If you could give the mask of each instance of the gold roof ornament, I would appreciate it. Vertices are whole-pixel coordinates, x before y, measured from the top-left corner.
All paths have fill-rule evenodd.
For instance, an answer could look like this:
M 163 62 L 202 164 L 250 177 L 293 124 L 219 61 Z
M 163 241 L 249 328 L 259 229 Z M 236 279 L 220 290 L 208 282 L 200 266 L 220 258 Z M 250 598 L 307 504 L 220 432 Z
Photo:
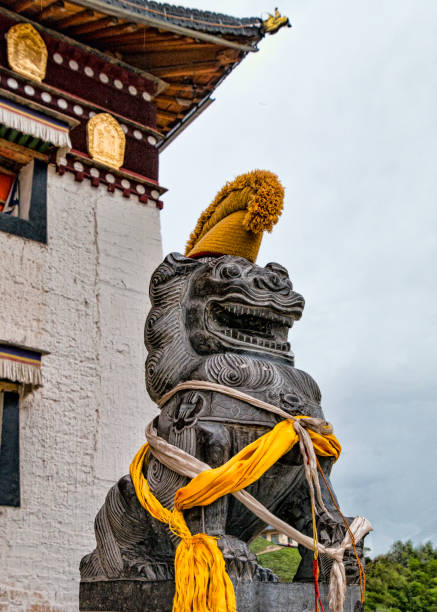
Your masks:
M 8 61 L 12 70 L 26 77 L 40 82 L 45 78 L 48 55 L 48 51 L 43 39 L 38 32 L 31 24 L 25 23 L 20 23 L 11 27 L 7 33 L 7 47 Z
M 263 21 L 263 27 L 265 33 L 273 34 L 277 32 L 281 28 L 286 26 L 291 27 L 288 17 L 281 15 L 277 7 L 275 9 L 274 15 L 270 14 L 267 19 Z
M 125 149 L 125 135 L 120 125 L 114 117 L 107 113 L 102 113 L 94 115 L 88 122 L 87 129 L 88 152 L 93 159 L 118 170 L 123 165 Z

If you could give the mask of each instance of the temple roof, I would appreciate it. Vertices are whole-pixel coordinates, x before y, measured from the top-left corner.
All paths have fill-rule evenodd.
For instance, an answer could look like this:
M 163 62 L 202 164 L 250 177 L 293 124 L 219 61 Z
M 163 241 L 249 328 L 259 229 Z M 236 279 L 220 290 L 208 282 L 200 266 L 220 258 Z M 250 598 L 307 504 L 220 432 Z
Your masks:
M 157 129 L 165 136 L 160 148 L 164 148 L 188 124 L 213 101 L 212 94 L 221 81 L 244 59 L 248 52 L 257 52 L 257 45 L 266 33 L 274 33 L 281 27 L 288 24 L 288 20 L 277 13 L 265 21 L 257 17 L 238 18 L 218 13 L 187 8 L 146 0 L 4 0 L 0 5 L 64 36 L 87 46 L 148 76 L 152 75 L 158 84 L 154 99 L 157 110 Z
M 179 26 L 202 32 L 208 32 L 212 34 L 233 35 L 259 39 L 264 35 L 262 18 L 257 17 L 239 18 L 219 13 L 194 9 L 152 1 L 128 0 L 98 0 L 98 2 L 78 0 L 80 4 L 92 6 L 98 4 L 127 10 L 132 16 L 139 15 L 159 21 L 166 26 Z

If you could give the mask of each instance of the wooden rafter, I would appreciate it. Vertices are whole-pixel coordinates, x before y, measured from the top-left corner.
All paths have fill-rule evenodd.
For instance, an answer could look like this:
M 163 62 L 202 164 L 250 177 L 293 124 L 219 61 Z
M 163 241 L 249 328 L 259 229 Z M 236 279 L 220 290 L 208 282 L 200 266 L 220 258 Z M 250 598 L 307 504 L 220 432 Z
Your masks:
M 194 96 L 201 97 L 206 93 L 206 88 L 202 86 L 195 84 L 184 83 L 176 82 L 169 82 L 167 87 L 165 90 L 166 94 L 174 93 L 175 95 L 179 95 L 180 93 L 191 94 Z
M 183 114 L 171 112 L 171 111 L 158 108 L 157 109 L 157 114 L 158 118 L 162 118 L 168 121 L 174 121 L 183 116 Z
M 56 22 L 56 27 L 60 29 L 60 30 L 84 23 L 86 21 L 95 16 L 95 12 L 89 8 L 84 10 L 80 10 L 77 12 Z
M 65 12 L 65 4 L 64 0 L 56 0 L 41 10 L 41 11 L 38 15 L 38 19 L 45 19 L 53 17 L 54 13 L 58 12 Z
M 123 46 L 133 44 L 138 44 L 142 45 L 146 40 L 148 44 L 154 44 L 162 41 L 166 42 L 164 41 L 169 38 L 161 34 L 157 35 L 152 35 L 150 28 L 141 28 L 141 25 L 140 28 L 137 32 L 130 34 L 125 35 L 117 41 L 113 41 L 113 43 L 111 44 Z M 175 35 L 171 35 L 171 40 L 185 40 L 179 36 Z
M 170 50 L 175 51 L 189 49 L 197 49 L 202 51 L 206 51 L 210 49 L 214 49 L 217 50 L 217 46 L 211 43 L 201 42 L 191 39 L 185 38 L 181 38 L 174 40 L 160 40 L 150 41 L 146 35 L 145 40 L 145 51 L 149 51 L 158 52 Z
M 199 49 L 194 45 L 181 48 L 177 51 L 173 50 L 167 50 L 139 53 L 128 54 L 124 52 L 125 57 L 130 63 L 145 62 L 151 67 L 162 67 L 176 65 L 190 65 L 194 62 L 214 61 L 217 57 L 217 48 L 211 47 L 204 49 Z
M 98 19 L 73 27 L 69 29 L 69 35 L 82 35 L 90 33 L 108 27 L 116 25 L 120 22 L 116 17 L 110 17 L 98 18 Z
M 161 94 L 155 98 L 158 104 L 162 101 L 162 102 L 179 106 L 185 108 L 187 108 L 198 102 L 199 102 L 199 98 L 193 98 L 173 97 L 166 95 Z
M 94 41 L 98 40 L 100 44 L 105 44 L 105 41 L 112 40 L 114 36 L 117 36 L 125 33 L 136 32 L 138 29 L 138 25 L 134 23 L 122 23 L 113 27 L 106 27 L 96 32 L 92 32 L 90 36 L 90 40 Z
M 12 8 L 15 12 L 20 13 L 25 11 L 29 8 L 35 3 L 34 0 L 19 0 L 13 4 Z
M 4 0 L 3 5 L 18 13 L 22 13 L 44 25 L 93 48 L 98 55 L 100 51 L 109 56 L 113 56 L 131 66 L 138 72 L 145 71 L 165 81 L 167 87 L 154 97 L 157 115 L 157 127 L 163 134 L 178 127 L 181 121 L 197 105 L 211 96 L 219 80 L 229 72 L 231 66 L 242 60 L 248 44 L 259 41 L 260 37 L 241 34 L 236 30 L 232 35 L 226 31 L 210 36 L 205 33 L 184 28 L 168 28 L 166 23 L 151 25 L 152 22 L 136 19 L 136 12 L 119 13 L 96 6 L 92 9 L 86 7 L 87 3 L 79 5 L 73 0 Z
M 181 77 L 202 74 L 212 74 L 216 72 L 220 69 L 220 65 L 214 61 L 209 61 L 205 62 L 193 63 L 190 65 L 180 65 L 166 66 L 152 69 L 154 75 L 164 79 L 174 77 Z

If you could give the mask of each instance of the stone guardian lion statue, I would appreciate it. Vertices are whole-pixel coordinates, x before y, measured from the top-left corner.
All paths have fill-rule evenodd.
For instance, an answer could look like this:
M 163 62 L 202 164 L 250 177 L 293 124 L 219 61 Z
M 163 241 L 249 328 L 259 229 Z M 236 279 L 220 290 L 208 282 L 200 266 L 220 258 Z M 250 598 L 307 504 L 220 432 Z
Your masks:
M 268 263 L 264 268 L 253 263 L 260 241 L 256 228 L 260 214 L 260 204 L 252 202 L 264 188 L 270 200 L 281 200 L 270 217 L 279 217 L 283 194 L 274 175 L 250 173 L 219 194 L 211 211 L 204 213 L 190 241 L 186 256 L 176 253 L 169 254 L 155 271 L 150 282 L 151 307 L 145 326 L 145 344 L 147 348 L 146 383 L 149 395 L 157 403 L 168 392 L 184 381 L 209 381 L 240 391 L 281 408 L 290 415 L 303 415 L 324 419 L 319 387 L 309 374 L 296 368 L 288 339 L 291 328 L 302 317 L 304 298 L 294 290 L 286 268 L 276 263 Z M 127 474 L 112 487 L 95 521 L 96 549 L 81 560 L 81 582 L 120 579 L 161 581 L 174 579 L 174 556 L 178 540 L 165 525 L 148 514 L 138 502 L 131 479 Z M 215 391 L 190 389 L 177 392 L 162 408 L 153 423 L 160 437 L 213 467 L 221 466 L 243 448 L 273 428 L 280 419 L 276 415 Z M 267 525 L 230 494 L 205 507 L 195 507 L 183 513 L 192 534 L 202 532 L 217 537 L 230 577 L 242 581 L 274 582 L 278 580 L 272 571 L 259 565 L 256 557 L 249 549 L 249 544 Z M 297 445 L 248 488 L 248 492 L 278 517 L 312 538 L 311 501 L 300 452 Z M 176 491 L 187 484 L 188 478 L 169 470 L 152 453 L 143 471 L 152 491 L 164 507 L 171 509 Z M 330 496 L 325 481 L 320 480 L 322 498 L 328 513 L 318 512 L 317 527 L 319 541 L 328 547 L 343 541 L 346 528 L 335 499 Z M 294 581 L 313 582 L 313 553 L 300 545 L 301 561 Z M 359 576 L 354 556 L 348 551 L 344 557 L 348 582 L 357 583 Z M 328 581 L 331 560 L 321 554 L 319 581 Z M 320 457 L 320 464 L 328 484 L 333 461 L 332 457 Z M 244 224 L 251 206 L 255 221 Z M 362 541 L 356 544 L 362 560 Z M 238 231 L 249 235 L 239 239 Z

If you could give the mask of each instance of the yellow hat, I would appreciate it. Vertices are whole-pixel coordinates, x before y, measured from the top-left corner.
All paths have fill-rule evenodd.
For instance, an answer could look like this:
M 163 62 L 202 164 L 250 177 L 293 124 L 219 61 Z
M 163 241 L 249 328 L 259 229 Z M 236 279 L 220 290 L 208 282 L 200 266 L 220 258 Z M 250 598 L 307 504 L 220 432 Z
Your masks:
M 276 175 L 268 171 L 260 170 L 255 170 L 238 177 L 224 186 L 210 205 L 201 215 L 193 232 L 187 244 L 185 255 L 189 257 L 228 255 L 241 256 L 255 263 L 264 231 L 270 232 L 279 219 L 283 206 L 284 190 Z

